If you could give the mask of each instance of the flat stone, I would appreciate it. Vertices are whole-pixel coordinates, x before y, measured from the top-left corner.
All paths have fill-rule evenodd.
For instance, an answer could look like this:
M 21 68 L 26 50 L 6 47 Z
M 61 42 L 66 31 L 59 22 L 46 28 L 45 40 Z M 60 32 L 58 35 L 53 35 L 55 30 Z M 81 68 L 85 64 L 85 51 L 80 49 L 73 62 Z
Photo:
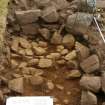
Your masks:
M 33 76 L 30 78 L 30 82 L 33 86 L 42 85 L 44 81 L 43 77 L 39 76 Z
M 69 79 L 74 79 L 82 77 L 81 76 L 81 72 L 78 70 L 71 70 L 70 73 L 67 74 L 66 78 Z
M 21 47 L 26 48 L 31 48 L 31 44 L 28 42 L 29 41 L 24 38 L 20 37 L 19 40 L 19 44 L 20 42 Z
M 86 91 L 82 91 L 81 100 L 81 105 L 97 105 L 97 98 L 92 92 Z
M 72 49 L 75 45 L 75 39 L 72 35 L 68 34 L 69 35 L 65 35 L 62 42 L 64 46 L 68 48 L 68 49 Z
M 77 56 L 76 51 L 74 50 L 70 52 L 64 57 L 64 59 L 69 61 L 70 60 L 75 59 Z
M 19 23 L 23 25 L 26 24 L 32 23 L 38 20 L 39 16 L 41 16 L 41 10 L 40 9 L 36 9 L 34 10 L 20 11 L 16 11 L 15 13 Z
M 41 16 L 44 21 L 50 23 L 57 22 L 59 18 L 59 16 L 57 12 L 55 7 L 50 6 L 50 7 L 45 8 L 42 12 L 42 16 Z
M 17 37 L 15 37 L 12 42 L 11 44 L 11 48 L 14 52 L 18 52 L 19 42 L 19 38 Z
M 41 68 L 47 68 L 52 67 L 53 63 L 51 59 L 40 59 L 39 62 L 38 66 Z
M 77 50 L 78 59 L 81 61 L 85 59 L 89 56 L 90 52 L 89 48 L 78 42 L 76 42 L 75 46 L 76 52 Z
M 51 43 L 57 45 L 57 44 L 61 44 L 62 42 L 62 37 L 58 32 L 54 32 L 54 33 L 51 39 Z
M 16 79 L 10 80 L 8 83 L 9 90 L 10 88 L 11 90 L 21 94 L 23 94 L 24 90 L 24 78 L 18 78 Z
M 99 70 L 100 64 L 99 59 L 97 55 L 93 55 L 89 57 L 82 62 L 81 61 L 80 66 L 85 73 L 91 73 L 97 70 L 98 68 Z
M 80 81 L 80 84 L 83 89 L 89 90 L 93 92 L 99 92 L 99 91 L 101 88 L 101 78 L 98 76 L 83 76 Z
M 46 54 L 46 50 L 44 48 L 40 47 L 33 47 L 33 49 L 36 55 L 41 55 L 39 56 Z

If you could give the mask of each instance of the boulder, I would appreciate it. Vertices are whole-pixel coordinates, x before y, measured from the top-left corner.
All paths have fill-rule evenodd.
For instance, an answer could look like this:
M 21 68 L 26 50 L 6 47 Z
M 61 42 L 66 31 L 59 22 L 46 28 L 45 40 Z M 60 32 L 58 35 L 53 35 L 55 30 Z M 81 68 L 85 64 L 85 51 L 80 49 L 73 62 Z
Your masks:
M 86 91 L 82 91 L 81 100 L 81 105 L 97 105 L 97 98 L 92 92 Z
M 15 14 L 16 14 L 16 18 L 17 18 L 19 23 L 23 25 L 26 24 L 32 23 L 38 20 L 39 16 L 41 16 L 41 10 L 40 9 L 36 9 L 34 10 L 20 11 L 16 11 Z
M 99 59 L 97 55 L 91 55 L 91 56 L 84 60 L 80 63 L 80 66 L 85 73 L 91 73 L 97 70 L 98 68 L 99 70 L 100 64 Z
M 46 7 L 42 12 L 42 16 L 41 16 L 44 21 L 50 23 L 57 22 L 59 18 L 59 16 L 56 10 L 56 8 L 51 6 L 52 7 Z
M 80 81 L 80 84 L 83 89 L 89 90 L 93 92 L 99 92 L 99 91 L 101 88 L 101 78 L 98 76 L 83 76 Z

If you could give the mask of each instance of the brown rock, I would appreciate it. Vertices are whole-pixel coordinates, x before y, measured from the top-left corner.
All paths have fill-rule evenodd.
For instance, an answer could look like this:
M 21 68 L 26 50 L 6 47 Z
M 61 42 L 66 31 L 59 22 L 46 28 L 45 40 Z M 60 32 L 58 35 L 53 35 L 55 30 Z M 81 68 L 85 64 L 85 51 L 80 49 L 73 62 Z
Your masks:
M 9 89 L 11 89 L 11 90 L 16 92 L 19 93 L 23 94 L 24 90 L 24 78 L 18 78 L 16 79 L 10 80 L 8 84 Z
M 50 36 L 50 31 L 46 28 L 41 28 L 43 29 L 39 29 L 39 32 L 44 39 L 49 40 Z
M 39 61 L 39 65 L 37 65 L 41 68 L 47 68 L 52 67 L 53 63 L 51 59 L 40 59 Z
M 4 98 L 3 93 L 0 89 L 0 102 L 3 102 Z
M 65 49 L 61 51 L 61 55 L 65 55 L 70 51 L 67 49 Z
M 38 44 L 39 46 L 40 47 L 47 48 L 48 46 L 47 42 L 41 41 L 40 40 Z
M 32 76 L 30 79 L 30 83 L 34 86 L 43 84 L 44 80 L 41 76 Z
M 69 104 L 69 100 L 68 99 L 64 99 L 63 102 L 65 105 L 68 105 Z
M 19 23 L 23 25 L 23 24 L 27 24 L 32 23 L 38 20 L 39 16 L 41 16 L 41 10 L 40 9 L 36 9 L 34 10 L 20 11 L 16 11 L 15 13 L 17 18 L 19 22 Z
M 15 37 L 12 42 L 11 44 L 11 48 L 14 52 L 18 52 L 19 42 L 19 38 L 17 37 Z
M 69 35 L 65 35 L 62 42 L 64 46 L 68 48 L 68 49 L 72 49 L 74 47 L 75 43 L 75 39 L 72 35 L 68 34 Z
M 59 52 L 60 52 L 64 50 L 64 46 L 62 45 L 58 45 L 56 49 L 58 53 Z
M 28 62 L 28 66 L 34 66 L 38 64 L 39 63 L 39 59 L 32 59 Z
M 89 90 L 95 92 L 99 92 L 99 91 L 101 87 L 101 78 L 97 76 L 83 76 L 80 81 L 80 83 L 81 87 L 87 90 Z
M 38 31 L 39 25 L 35 23 L 31 23 L 31 24 L 22 25 L 21 27 L 24 34 L 29 35 L 29 34 L 34 35 L 38 33 Z
M 19 40 L 19 44 L 20 42 L 21 47 L 26 48 L 31 48 L 31 44 L 24 38 L 20 37 Z
M 78 69 L 78 62 L 75 60 L 69 60 L 67 63 L 67 67 L 71 69 Z
M 16 69 L 18 66 L 19 65 L 17 61 L 12 59 L 11 62 L 11 67 L 12 69 Z
M 60 84 L 56 84 L 56 87 L 60 90 L 64 90 L 64 87 L 61 85 Z
M 88 91 L 82 91 L 81 100 L 81 105 L 97 105 L 97 97 L 92 93 Z
M 25 52 L 27 56 L 33 56 L 33 53 L 31 49 L 25 49 Z
M 51 39 L 51 43 L 57 45 L 57 44 L 61 44 L 62 42 L 62 36 L 57 32 L 55 32 L 52 37 Z
M 82 68 L 84 72 L 89 73 L 91 73 L 98 69 L 99 69 L 100 65 L 99 59 L 97 55 L 93 55 L 89 57 L 82 62 L 80 64 L 81 69 Z
M 50 7 L 45 8 L 42 13 L 42 19 L 46 22 L 50 23 L 57 22 L 59 18 L 59 16 L 57 12 L 55 7 L 50 6 Z
M 52 81 L 48 81 L 47 84 L 47 86 L 49 90 L 53 90 L 55 86 L 54 85 Z
M 75 46 L 76 52 L 77 50 L 78 59 L 81 61 L 85 59 L 89 56 L 90 53 L 89 48 L 78 42 L 76 42 Z

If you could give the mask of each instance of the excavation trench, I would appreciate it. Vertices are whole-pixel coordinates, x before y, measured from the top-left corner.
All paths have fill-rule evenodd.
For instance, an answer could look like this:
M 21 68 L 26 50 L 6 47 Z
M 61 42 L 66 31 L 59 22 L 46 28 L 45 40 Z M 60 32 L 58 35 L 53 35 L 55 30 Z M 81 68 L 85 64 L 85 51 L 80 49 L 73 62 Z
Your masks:
M 5 104 L 5 98 L 12 96 L 52 96 L 54 99 L 54 105 L 101 105 L 105 100 L 104 91 L 105 93 L 104 86 L 103 82 L 105 78 L 104 68 L 105 70 L 105 52 L 104 54 L 105 49 L 104 44 L 96 29 L 95 30 L 94 22 L 87 29 L 83 27 L 75 26 L 75 30 L 71 31 L 67 31 L 72 29 L 69 27 L 72 22 L 72 20 L 68 22 L 66 27 L 66 19 L 70 16 L 77 13 L 79 7 L 75 8 L 76 4 L 73 6 L 70 0 L 67 1 L 65 0 L 58 1 L 54 0 L 51 3 L 50 0 L 44 0 L 44 3 L 37 0 L 21 0 L 11 0 L 9 3 L 7 19 L 5 36 L 3 36 L 4 40 L 5 40 L 2 47 L 3 48 L 1 56 L 1 60 L 0 77 L 0 97 L 1 105 Z M 86 17 L 87 14 L 80 13 L 80 16 Z M 105 18 L 105 13 L 102 11 L 101 15 Z M 77 32 L 73 32 L 77 30 L 76 29 L 80 30 L 84 33 Z M 84 81 L 82 77 L 88 78 Z M 89 22 L 91 21 L 91 17 L 89 14 L 90 18 Z M 88 26 L 89 23 L 84 24 Z M 83 20 L 78 18 L 77 20 Z M 82 81 L 80 84 L 80 80 Z M 90 100 L 89 102 L 88 97 Z M 89 82 L 92 81 L 92 83 Z

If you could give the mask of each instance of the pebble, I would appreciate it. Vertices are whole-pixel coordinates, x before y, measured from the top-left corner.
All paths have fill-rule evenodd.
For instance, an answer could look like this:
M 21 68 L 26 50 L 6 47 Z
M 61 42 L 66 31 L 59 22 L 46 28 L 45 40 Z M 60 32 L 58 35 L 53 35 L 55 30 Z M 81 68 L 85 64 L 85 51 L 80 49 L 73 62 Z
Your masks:
M 33 53 L 31 49 L 25 49 L 26 56 L 33 56 Z
M 63 38 L 63 42 L 62 40 L 63 45 L 69 49 L 72 49 L 75 45 L 75 37 L 74 39 L 73 35 L 67 34 L 69 35 L 65 35 Z
M 47 86 L 49 90 L 53 90 L 55 86 L 54 86 L 53 82 L 49 80 L 47 83 Z
M 69 53 L 69 50 L 67 49 L 65 49 L 61 51 L 61 55 L 65 55 Z
M 36 59 L 32 59 L 28 61 L 28 66 L 34 66 L 38 64 L 39 63 L 39 59 L 35 58 Z
M 56 87 L 60 90 L 64 90 L 64 87 L 61 85 L 60 84 L 56 84 Z
M 54 32 L 54 33 L 51 39 L 51 43 L 57 45 L 62 43 L 62 37 L 58 32 Z
M 69 104 L 69 100 L 68 99 L 64 99 L 63 102 L 64 104 L 68 105 Z
M 70 60 L 75 59 L 77 56 L 76 51 L 74 50 L 70 52 L 64 57 L 64 59 L 69 61 Z
M 33 86 L 42 85 L 44 81 L 43 77 L 39 76 L 34 76 L 30 77 L 30 82 Z
M 53 66 L 53 63 L 51 59 L 40 59 L 39 62 L 38 66 L 41 68 L 48 68 Z

